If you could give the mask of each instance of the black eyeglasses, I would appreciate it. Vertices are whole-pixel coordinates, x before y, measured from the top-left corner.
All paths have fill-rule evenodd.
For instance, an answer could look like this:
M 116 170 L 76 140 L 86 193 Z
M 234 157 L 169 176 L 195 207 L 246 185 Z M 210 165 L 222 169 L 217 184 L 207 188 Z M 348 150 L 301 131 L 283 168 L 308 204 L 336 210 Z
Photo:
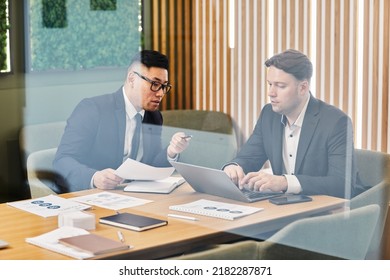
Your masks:
M 161 88 L 162 89 L 164 94 L 168 94 L 170 91 L 172 87 L 172 85 L 168 83 L 169 84 L 163 84 L 159 82 L 151 80 L 148 78 L 135 71 L 132 71 L 136 74 L 141 78 L 146 81 L 150 83 L 151 85 L 150 89 L 154 92 L 158 92 Z

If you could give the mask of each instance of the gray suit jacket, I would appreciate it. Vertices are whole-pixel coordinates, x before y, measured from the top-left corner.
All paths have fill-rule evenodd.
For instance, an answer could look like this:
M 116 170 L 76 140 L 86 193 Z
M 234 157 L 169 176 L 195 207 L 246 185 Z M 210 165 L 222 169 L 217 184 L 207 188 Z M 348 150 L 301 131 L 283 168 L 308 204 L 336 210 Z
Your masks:
M 54 169 L 58 175 L 57 184 L 59 188 L 55 190 L 58 193 L 76 191 L 90 188 L 90 183 L 93 175 L 96 171 L 111 168 L 115 169 L 119 167 L 123 161 L 124 143 L 126 124 L 126 119 L 125 104 L 121 88 L 117 92 L 113 93 L 85 99 L 78 104 L 69 118 L 55 158 L 53 164 Z M 156 166 L 171 166 L 168 161 L 166 148 L 162 150 L 161 141 L 161 135 L 163 119 L 159 111 L 150 112 L 146 111 L 143 121 L 143 145 L 144 149 L 142 162 Z
M 357 171 L 354 163 L 353 130 L 350 118 L 340 110 L 311 96 L 303 122 L 298 148 L 294 174 L 298 179 L 303 189 L 303 193 L 311 195 L 320 194 L 349 198 L 357 194 L 355 187 L 357 176 Z M 245 173 L 258 171 L 268 159 L 275 175 L 283 175 L 284 168 L 282 152 L 284 132 L 284 127 L 281 121 L 281 115 L 272 111 L 271 105 L 267 104 L 263 109 L 252 134 L 248 140 L 243 146 L 233 161 L 243 167 Z

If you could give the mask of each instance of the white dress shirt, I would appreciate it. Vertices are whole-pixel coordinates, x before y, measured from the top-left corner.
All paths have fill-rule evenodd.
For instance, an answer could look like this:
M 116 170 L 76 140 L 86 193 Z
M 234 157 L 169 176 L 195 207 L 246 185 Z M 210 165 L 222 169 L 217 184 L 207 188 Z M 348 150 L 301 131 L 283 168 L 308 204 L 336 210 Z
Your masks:
M 285 175 L 288 185 L 286 193 L 292 193 L 296 194 L 301 192 L 302 188 L 298 179 L 294 174 L 297 155 L 297 151 L 303 122 L 306 111 L 310 98 L 308 97 L 307 101 L 300 114 L 294 123 L 290 125 L 287 120 L 287 119 L 283 114 L 281 122 L 285 125 L 283 147 L 283 160 L 286 173 Z
M 124 146 L 123 161 L 125 161 L 130 155 L 131 154 L 132 142 L 136 125 L 135 114 L 140 113 L 143 120 L 143 118 L 145 114 L 145 110 L 141 110 L 140 112 L 137 112 L 135 108 L 129 100 L 125 93 L 125 89 L 123 87 L 123 94 L 125 103 L 126 117 L 126 129 L 125 133 Z M 142 131 L 140 137 L 140 144 L 136 160 L 140 161 L 141 157 L 142 159 L 143 152 Z

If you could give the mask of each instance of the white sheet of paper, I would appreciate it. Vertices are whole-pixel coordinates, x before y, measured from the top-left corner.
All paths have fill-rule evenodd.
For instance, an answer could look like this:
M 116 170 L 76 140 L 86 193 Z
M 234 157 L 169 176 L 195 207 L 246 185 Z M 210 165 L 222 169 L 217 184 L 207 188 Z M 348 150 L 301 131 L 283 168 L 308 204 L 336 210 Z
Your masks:
M 174 167 L 164 167 L 160 168 L 151 166 L 131 159 L 127 159 L 115 172 L 115 174 L 124 179 L 131 180 L 159 180 L 164 179 L 172 175 L 174 171 Z
M 6 203 L 9 205 L 22 210 L 44 217 L 57 216 L 59 213 L 74 210 L 85 210 L 91 207 L 88 205 L 78 203 L 69 199 L 67 199 L 54 195 L 49 195 L 47 196 L 38 198 Z
M 89 195 L 81 196 L 72 198 L 70 199 L 78 202 L 96 206 L 113 210 L 118 210 L 126 208 L 133 207 L 141 205 L 152 202 L 152 200 L 141 199 L 130 196 L 104 191 L 102 192 L 96 193 Z
M 229 220 L 233 220 L 264 210 L 263 208 L 260 208 L 230 203 L 226 203 L 204 199 L 199 200 L 184 204 L 170 206 L 169 209 L 179 211 L 207 216 L 225 219 Z
M 60 227 L 52 231 L 45 233 L 41 235 L 29 238 L 26 238 L 26 242 L 58 253 L 72 257 L 78 259 L 84 259 L 93 257 L 93 254 L 84 252 L 59 243 L 58 239 L 69 237 L 87 234 L 89 234 L 89 232 L 83 229 L 74 227 L 64 226 L 65 227 Z

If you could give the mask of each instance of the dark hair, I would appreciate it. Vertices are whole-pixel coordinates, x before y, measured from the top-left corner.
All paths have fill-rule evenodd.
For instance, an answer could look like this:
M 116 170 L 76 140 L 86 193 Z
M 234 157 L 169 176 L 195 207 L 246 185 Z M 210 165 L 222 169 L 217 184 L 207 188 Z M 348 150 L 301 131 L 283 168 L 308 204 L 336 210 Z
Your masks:
M 153 67 L 163 68 L 167 70 L 169 69 L 169 62 L 167 56 L 157 51 L 151 50 L 142 50 L 133 57 L 131 61 L 130 66 L 135 63 L 138 62 L 142 64 L 148 68 Z
M 273 66 L 286 72 L 294 76 L 298 80 L 306 80 L 310 81 L 313 71 L 313 67 L 311 62 L 308 57 L 304 54 L 296 50 L 290 49 L 275 55 L 267 60 L 266 59 L 265 66 L 268 67 Z

